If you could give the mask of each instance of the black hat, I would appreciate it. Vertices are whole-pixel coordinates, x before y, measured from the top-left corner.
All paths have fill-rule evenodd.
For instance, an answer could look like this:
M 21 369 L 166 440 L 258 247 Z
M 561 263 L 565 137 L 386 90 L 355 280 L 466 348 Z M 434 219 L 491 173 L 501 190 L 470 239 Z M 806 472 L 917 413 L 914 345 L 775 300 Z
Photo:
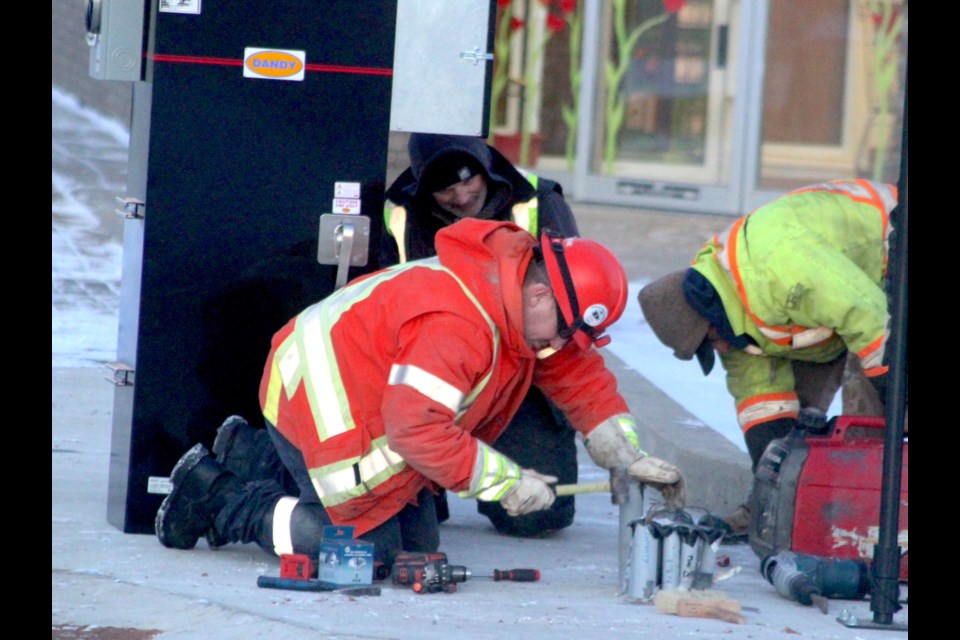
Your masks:
M 465 136 L 441 134 L 412 133 L 408 142 L 408 151 L 410 159 L 410 170 L 415 181 L 411 195 L 417 198 L 429 198 L 431 194 L 463 180 L 481 174 L 490 179 L 489 169 L 492 165 L 494 150 L 487 144 L 485 139 L 474 136 Z
M 486 172 L 478 160 L 466 152 L 454 151 L 433 158 L 424 168 L 421 174 L 419 191 L 421 195 L 430 194 L 444 189 L 450 186 L 469 179 L 477 175 L 486 175 Z

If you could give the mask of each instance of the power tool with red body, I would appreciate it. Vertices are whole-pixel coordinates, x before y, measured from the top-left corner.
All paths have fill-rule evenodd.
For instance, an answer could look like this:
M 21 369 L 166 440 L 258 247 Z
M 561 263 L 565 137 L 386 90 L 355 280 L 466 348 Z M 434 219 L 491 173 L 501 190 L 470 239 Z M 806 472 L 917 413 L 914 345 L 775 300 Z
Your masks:
M 491 578 L 495 581 L 535 582 L 539 580 L 540 572 L 535 569 L 494 570 L 492 576 L 473 576 L 472 572 L 464 566 L 450 564 L 444 552 L 402 552 L 397 554 L 389 573 L 394 584 L 409 585 L 416 593 L 456 592 L 458 583 L 464 582 L 471 577 Z
M 757 464 L 750 507 L 749 543 L 761 560 L 781 551 L 791 551 L 829 558 L 861 559 L 870 562 L 879 534 L 882 471 L 885 421 L 881 417 L 839 416 L 819 425 L 798 428 L 785 437 L 772 441 Z M 908 444 L 905 436 L 903 440 L 898 536 L 898 544 L 902 549 L 899 580 L 907 583 L 908 477 Z
M 471 575 L 469 570 L 463 566 L 449 564 L 446 554 L 442 552 L 424 553 L 404 552 L 396 555 L 390 574 L 395 584 L 408 585 L 417 593 L 433 593 L 442 591 L 450 593 L 457 591 L 457 583 L 466 581 Z

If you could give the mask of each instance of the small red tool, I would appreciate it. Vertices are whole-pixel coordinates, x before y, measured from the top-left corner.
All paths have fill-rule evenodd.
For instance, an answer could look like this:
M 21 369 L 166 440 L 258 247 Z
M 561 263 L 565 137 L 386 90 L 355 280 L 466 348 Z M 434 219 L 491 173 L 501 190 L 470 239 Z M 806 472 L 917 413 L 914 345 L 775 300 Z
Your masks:
M 317 570 L 317 566 L 310 557 L 305 554 L 281 554 L 280 559 L 280 578 L 287 579 L 291 579 L 308 580 L 316 576 Z

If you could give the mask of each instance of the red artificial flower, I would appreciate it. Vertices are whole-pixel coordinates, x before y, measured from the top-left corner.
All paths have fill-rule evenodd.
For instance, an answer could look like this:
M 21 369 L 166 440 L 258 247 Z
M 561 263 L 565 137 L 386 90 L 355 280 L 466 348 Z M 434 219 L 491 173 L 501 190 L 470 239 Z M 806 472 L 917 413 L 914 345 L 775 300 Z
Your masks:
M 578 2 L 576 0 L 559 0 L 559 7 L 562 14 L 567 15 L 574 13 L 576 11 Z
M 500 7 L 507 7 L 512 4 L 512 0 L 497 0 L 497 5 Z
M 512 17 L 511 20 L 510 28 L 512 32 L 518 31 L 524 27 L 524 21 L 516 17 Z
M 686 0 L 663 0 L 663 5 L 666 12 L 673 14 L 678 13 L 682 9 L 684 5 Z
M 887 33 L 891 31 L 899 15 L 899 8 L 894 6 L 889 16 L 889 21 L 884 25 L 883 25 L 884 19 L 884 13 L 873 13 L 871 16 L 872 23 L 877 30 L 884 26 Z
M 559 16 L 553 13 L 549 13 L 547 17 L 547 27 L 550 33 L 553 34 L 561 32 L 566 27 L 566 21 Z

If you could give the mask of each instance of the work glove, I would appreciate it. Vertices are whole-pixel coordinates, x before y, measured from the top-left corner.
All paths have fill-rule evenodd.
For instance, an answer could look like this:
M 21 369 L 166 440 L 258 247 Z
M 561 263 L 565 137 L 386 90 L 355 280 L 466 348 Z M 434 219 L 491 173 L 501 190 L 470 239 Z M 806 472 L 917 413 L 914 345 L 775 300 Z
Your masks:
M 592 460 L 600 467 L 610 469 L 617 467 L 626 467 L 630 476 L 634 479 L 660 491 L 669 507 L 676 509 L 683 508 L 686 500 L 686 493 L 684 479 L 678 468 L 660 459 L 649 456 L 638 447 L 638 438 L 635 421 L 629 414 L 622 414 L 609 418 L 601 423 L 584 438 L 585 447 Z
M 682 509 L 686 503 L 686 496 L 685 481 L 679 468 L 661 459 L 650 456 L 646 456 L 631 464 L 627 469 L 628 475 L 635 480 L 652 487 L 660 492 L 669 508 L 676 510 Z
M 558 477 L 541 474 L 531 469 L 522 469 L 521 477 L 501 499 L 500 503 L 510 516 L 518 516 L 537 511 L 548 509 L 553 503 L 556 497 L 554 490 L 550 485 L 557 484 Z
M 646 454 L 639 449 L 635 422 L 632 416 L 628 414 L 620 414 L 603 421 L 584 437 L 584 446 L 594 463 L 607 470 L 617 467 L 627 467 Z

